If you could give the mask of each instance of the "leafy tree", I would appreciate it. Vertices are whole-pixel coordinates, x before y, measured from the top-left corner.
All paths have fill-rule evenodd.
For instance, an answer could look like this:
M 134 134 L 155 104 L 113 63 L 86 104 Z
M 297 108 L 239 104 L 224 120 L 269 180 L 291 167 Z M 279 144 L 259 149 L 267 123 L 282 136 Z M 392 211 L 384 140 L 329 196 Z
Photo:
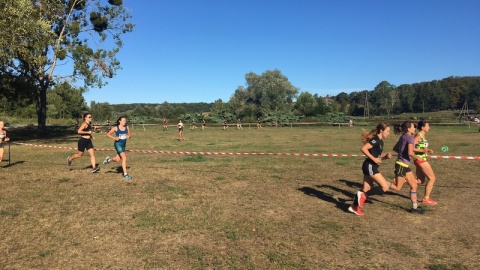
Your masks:
M 246 116 L 246 112 L 251 114 L 247 116 L 253 118 L 262 116 L 272 111 L 281 111 L 285 113 L 290 113 L 292 109 L 292 105 L 298 91 L 299 90 L 289 82 L 287 77 L 282 74 L 278 69 L 272 71 L 268 70 L 260 75 L 251 72 L 246 75 L 247 89 L 239 88 L 237 90 L 231 98 L 233 102 L 235 110 L 242 112 L 242 116 Z M 243 106 L 239 109 L 239 105 Z
M 187 111 L 185 107 L 181 106 L 176 106 L 174 109 L 174 117 L 181 119 L 182 119 L 181 116 L 187 113 Z
M 297 111 L 299 115 L 302 115 L 306 117 L 311 117 L 315 116 L 318 105 L 317 101 L 313 95 L 308 92 L 302 92 L 298 97 L 294 106 L 294 107 Z
M 374 104 L 376 108 L 377 113 L 385 112 L 389 116 L 392 111 L 395 104 L 398 100 L 398 93 L 393 85 L 386 81 L 381 81 L 375 88 L 372 93 L 372 99 Z
M 427 99 L 428 105 L 427 110 L 430 111 L 440 110 L 447 109 L 448 100 L 446 91 L 442 88 L 439 82 L 440 81 L 435 80 L 434 81 L 428 82 L 426 86 L 428 92 L 428 96 Z
M 12 114 L 20 114 L 22 111 L 24 109 L 34 102 L 34 100 L 30 92 L 29 93 L 30 86 L 27 78 L 20 76 L 14 76 L 8 73 L 3 73 L 5 74 L 0 74 L 0 97 L 2 100 L 1 104 L 5 112 Z
M 113 113 L 113 109 L 108 102 L 98 103 L 94 101 L 92 101 L 90 107 L 90 113 L 91 113 L 94 120 L 94 121 L 98 121 L 102 122 L 107 120 L 111 120 L 114 118 L 116 118 L 114 114 Z
M 350 115 L 359 116 L 363 116 L 367 114 L 365 106 L 366 99 L 368 98 L 369 93 L 368 89 L 360 92 L 354 92 L 350 93 L 349 97 L 350 103 L 350 109 L 348 114 Z
M 35 100 L 39 133 L 46 134 L 47 100 L 47 90 L 56 82 L 63 80 L 83 80 L 84 87 L 101 86 L 105 84 L 104 79 L 112 78 L 120 67 L 120 63 L 115 57 L 122 45 L 121 35 L 133 30 L 133 24 L 129 23 L 130 15 L 123 6 L 123 0 L 111 0 L 107 2 L 100 0 L 59 0 L 41 1 L 19 0 L 1 0 L 0 7 L 4 14 L 0 20 L 0 31 L 2 31 L 2 40 L 0 44 L 0 62 L 2 70 L 16 76 L 23 76 L 31 86 L 29 90 Z M 66 66 L 58 73 L 56 67 L 61 64 Z
M 148 116 L 148 114 L 149 114 L 147 109 L 141 105 L 137 105 L 134 110 L 130 113 L 131 115 L 140 116 Z
M 88 110 L 86 103 L 82 94 L 86 91 L 83 89 L 79 89 L 72 87 L 68 82 L 64 82 L 54 86 L 53 90 L 47 91 L 48 106 L 52 106 L 60 111 L 56 114 L 49 112 L 47 113 L 49 117 L 60 118 L 77 118 L 81 116 L 82 112 Z
M 314 94 L 314 97 L 317 101 L 317 107 L 315 115 L 324 115 L 327 113 L 332 111 L 332 109 L 330 106 L 329 97 L 322 97 L 317 95 L 319 94 Z
M 170 104 L 167 102 L 165 102 L 158 106 L 157 105 L 158 117 L 170 119 L 176 117 L 176 116 L 174 113 L 174 107 Z
M 348 112 L 350 108 L 350 102 L 348 94 L 344 92 L 340 92 L 335 98 L 336 103 L 337 102 L 339 106 L 338 111 L 341 112 L 348 113 Z
M 397 89 L 399 94 L 400 104 L 402 112 L 413 112 L 413 106 L 416 95 L 415 91 L 412 85 L 407 84 L 403 84 L 397 87 Z

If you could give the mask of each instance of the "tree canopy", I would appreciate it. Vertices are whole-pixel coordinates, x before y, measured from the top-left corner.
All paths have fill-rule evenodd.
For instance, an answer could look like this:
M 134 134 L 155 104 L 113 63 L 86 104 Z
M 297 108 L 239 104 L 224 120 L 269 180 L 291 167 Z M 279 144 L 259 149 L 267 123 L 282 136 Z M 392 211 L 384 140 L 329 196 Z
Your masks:
M 35 100 L 39 132 L 46 133 L 47 101 L 47 90 L 57 83 L 64 81 L 76 82 L 82 80 L 85 89 L 94 86 L 100 87 L 106 84 L 105 80 L 114 77 L 116 72 L 120 67 L 120 63 L 115 57 L 122 45 L 121 35 L 132 31 L 134 25 L 128 21 L 132 17 L 123 6 L 123 0 L 110 0 L 106 2 L 99 0 L 46 0 L 42 1 L 20 0 L 5 0 L 0 3 L 0 9 L 3 14 L 0 20 L 0 29 L 2 36 L 0 43 L 0 75 L 8 74 L 14 77 L 21 77 L 29 87 L 27 91 L 32 95 Z M 62 65 L 62 69 L 57 69 L 58 65 Z

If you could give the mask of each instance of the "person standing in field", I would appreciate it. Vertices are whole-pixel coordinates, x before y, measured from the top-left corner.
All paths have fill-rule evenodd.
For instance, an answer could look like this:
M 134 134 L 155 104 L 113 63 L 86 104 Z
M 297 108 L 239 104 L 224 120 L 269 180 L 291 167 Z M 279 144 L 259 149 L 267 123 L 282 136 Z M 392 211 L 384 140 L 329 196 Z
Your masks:
M 394 146 L 393 150 L 398 153 L 398 158 L 395 164 L 395 176 L 394 185 L 391 186 L 393 190 L 399 191 L 405 182 L 406 181 L 410 186 L 410 197 L 412 204 L 411 213 L 416 214 L 423 214 L 424 210 L 418 206 L 417 195 L 418 182 L 410 168 L 410 157 L 415 161 L 418 158 L 414 151 L 414 136 L 416 127 L 411 121 L 406 121 L 399 125 L 394 125 L 394 133 L 397 134 L 402 133 L 398 141 Z
M 363 130 L 361 137 L 363 144 L 361 151 L 366 157 L 366 158 L 362 166 L 363 176 L 363 188 L 354 195 L 354 199 L 352 205 L 347 209 L 351 212 L 357 215 L 364 216 L 363 207 L 367 197 L 366 193 L 372 188 L 374 182 L 375 182 L 382 187 L 383 192 L 389 191 L 391 185 L 378 170 L 382 160 L 389 159 L 393 156 L 389 153 L 382 156 L 383 148 L 384 144 L 383 139 L 387 138 L 390 134 L 390 128 L 388 124 L 384 123 L 379 123 L 376 128 L 369 132 Z
M 257 118 L 257 129 L 262 129 L 263 127 L 262 126 L 262 122 L 260 118 Z
M 92 140 L 95 138 L 91 135 L 93 133 L 91 124 L 92 120 L 92 116 L 90 113 L 86 113 L 83 117 L 84 121 L 79 128 L 77 133 L 81 135 L 81 137 L 78 142 L 78 152 L 71 156 L 67 157 L 67 166 L 71 166 L 73 160 L 80 158 L 83 156 L 85 150 L 87 150 L 89 154 L 92 167 L 92 172 L 95 173 L 99 171 L 99 167 L 96 167 L 95 153 Z
M 205 119 L 202 119 L 202 130 L 204 130 L 206 126 L 206 123 Z
M 179 124 L 178 122 L 177 126 L 179 134 L 179 141 L 184 141 L 184 136 L 183 132 L 184 128 L 184 124 L 183 124 L 182 120 L 179 120 Z
M 120 116 L 117 121 L 115 126 L 111 128 L 111 130 L 107 133 L 107 137 L 108 137 L 114 140 L 114 147 L 117 153 L 117 154 L 114 158 L 106 157 L 103 163 L 105 165 L 111 162 L 118 162 L 122 161 L 123 177 L 128 180 L 133 178 L 127 172 L 127 168 L 126 164 L 127 160 L 126 151 L 126 145 L 127 139 L 131 139 L 131 134 L 129 129 L 127 125 L 126 126 L 127 120 L 124 116 Z M 112 134 L 115 133 L 115 136 Z
M 163 128 L 164 130 L 168 130 L 168 121 L 165 117 L 163 120 Z
M 417 128 L 418 132 L 414 138 L 414 142 L 415 146 L 414 150 L 415 154 L 416 152 L 417 158 L 414 163 L 416 168 L 416 172 L 417 178 L 420 182 L 419 184 L 424 184 L 426 181 L 425 189 L 425 194 L 422 203 L 425 204 L 435 205 L 438 203 L 430 197 L 435 181 L 436 181 L 436 177 L 430 164 L 427 160 L 427 154 L 433 154 L 433 150 L 428 147 L 428 142 L 426 138 L 426 133 L 428 133 L 430 129 L 430 126 L 428 122 L 424 120 L 422 120 L 417 123 Z M 427 178 L 428 178 L 428 182 L 426 182 Z
M 0 121 L 0 162 L 2 161 L 4 152 L 4 148 L 5 142 L 8 142 L 9 140 L 8 136 L 7 138 L 7 133 L 5 129 L 4 128 L 4 122 L 2 121 Z

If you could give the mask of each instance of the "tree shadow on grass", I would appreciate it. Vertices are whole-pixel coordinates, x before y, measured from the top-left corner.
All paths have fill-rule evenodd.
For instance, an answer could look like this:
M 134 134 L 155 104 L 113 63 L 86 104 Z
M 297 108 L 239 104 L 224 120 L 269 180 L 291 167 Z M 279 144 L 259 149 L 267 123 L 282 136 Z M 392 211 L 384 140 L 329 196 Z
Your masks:
M 25 126 L 11 126 L 7 127 L 8 135 L 11 139 L 12 143 L 14 141 L 28 142 L 35 141 L 41 139 L 48 139 L 52 144 L 57 143 L 74 142 L 78 141 L 78 136 L 77 132 L 73 126 L 59 126 L 61 125 L 48 126 L 48 134 L 45 136 L 40 136 L 38 130 L 37 126 L 31 125 L 27 125 Z

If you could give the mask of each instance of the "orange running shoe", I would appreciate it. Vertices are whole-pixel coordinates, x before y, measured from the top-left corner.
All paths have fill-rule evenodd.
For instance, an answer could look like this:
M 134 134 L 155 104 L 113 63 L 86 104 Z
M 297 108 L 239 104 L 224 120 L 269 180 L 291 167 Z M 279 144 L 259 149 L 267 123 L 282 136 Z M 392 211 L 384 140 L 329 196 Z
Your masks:
M 423 204 L 436 205 L 437 205 L 437 202 L 430 198 L 426 199 L 423 199 L 422 202 Z

